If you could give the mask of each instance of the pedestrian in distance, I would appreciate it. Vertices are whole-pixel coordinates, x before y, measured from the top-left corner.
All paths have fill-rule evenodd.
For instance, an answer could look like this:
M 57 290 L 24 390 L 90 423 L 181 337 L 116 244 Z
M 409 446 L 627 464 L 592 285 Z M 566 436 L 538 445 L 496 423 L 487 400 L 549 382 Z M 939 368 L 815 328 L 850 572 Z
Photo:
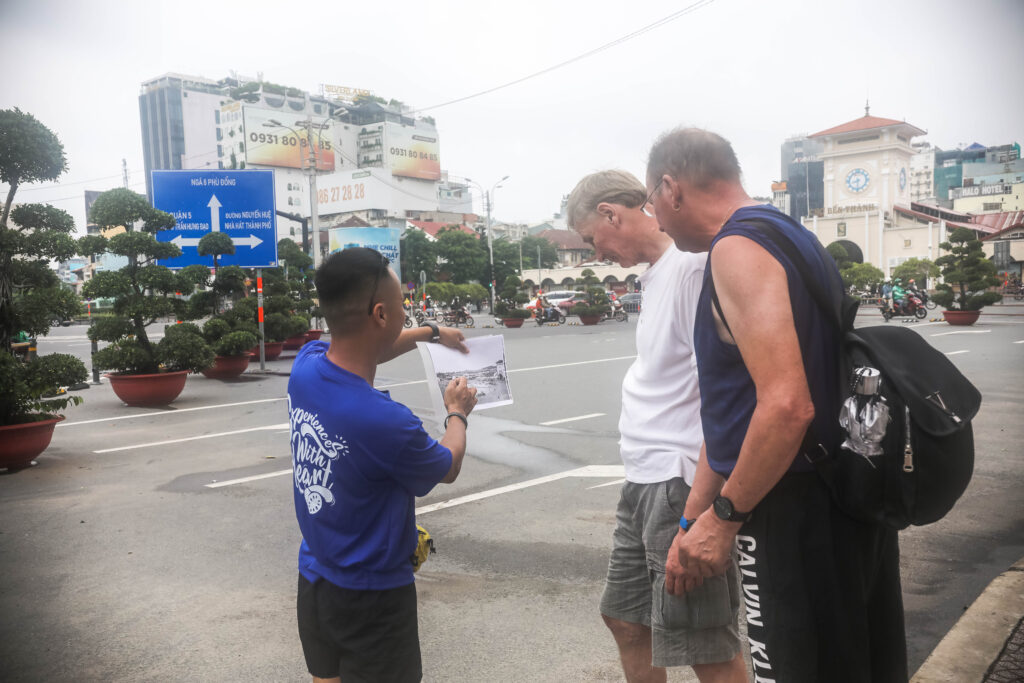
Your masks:
M 751 200 L 741 185 L 739 163 L 729 142 L 712 132 L 691 128 L 667 132 L 654 143 L 648 160 L 647 183 L 659 224 L 681 250 L 709 253 L 694 329 L 707 466 L 698 467 L 690 502 L 713 500 L 710 509 L 687 505 L 686 516 L 697 517 L 690 529 L 677 535 L 665 571 L 671 593 L 687 592 L 728 568 L 737 547 L 754 679 L 760 681 L 854 683 L 907 681 L 907 664 L 896 530 L 856 521 L 840 510 L 801 445 L 809 431 L 831 453 L 839 444 L 838 332 L 816 305 L 796 268 L 760 226 L 776 231 L 802 255 L 816 280 L 831 288 L 837 301 L 842 285 L 833 260 L 821 250 L 812 233 L 774 208 Z
M 699 412 L 700 402 L 692 335 L 696 305 L 703 279 L 705 257 L 679 251 L 660 229 L 647 202 L 647 190 L 639 180 L 624 171 L 608 170 L 585 176 L 570 195 L 567 208 L 569 226 L 595 249 L 597 259 L 610 259 L 628 268 L 644 262 L 651 265 L 640 277 L 644 299 L 636 334 L 637 357 L 623 378 L 620 421 L 620 452 L 627 478 L 621 492 L 605 589 L 601 601 L 601 613 L 616 642 L 627 681 L 665 681 L 666 667 L 691 666 L 701 681 L 736 682 L 747 681 L 737 624 L 740 591 L 734 567 L 687 594 L 669 595 L 665 588 L 665 560 L 678 528 L 689 523 L 684 516 L 703 443 Z M 710 506 L 710 499 L 692 502 L 698 509 Z
M 468 417 L 476 403 L 476 390 L 468 387 L 465 378 L 456 378 L 445 389 L 445 434 L 439 443 L 427 434 L 420 420 L 405 406 L 373 387 L 377 365 L 415 348 L 416 341 L 430 341 L 467 352 L 462 333 L 432 324 L 403 331 L 404 313 L 400 283 L 383 256 L 371 249 L 351 248 L 330 255 L 315 273 L 315 285 L 331 337 L 330 342 L 308 342 L 296 356 L 287 388 L 296 516 L 302 536 L 298 559 L 297 614 L 300 640 L 309 673 L 318 681 L 420 681 L 422 674 L 412 557 L 419 543 L 414 514 L 416 496 L 425 496 L 438 482 L 453 483 L 459 475 L 466 448 Z

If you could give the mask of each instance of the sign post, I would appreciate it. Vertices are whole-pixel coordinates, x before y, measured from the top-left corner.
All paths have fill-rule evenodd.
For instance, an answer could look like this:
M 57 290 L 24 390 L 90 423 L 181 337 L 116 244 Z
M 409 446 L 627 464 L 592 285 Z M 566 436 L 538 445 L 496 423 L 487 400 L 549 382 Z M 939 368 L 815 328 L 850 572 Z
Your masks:
M 259 346 L 260 366 L 261 373 L 265 371 L 265 348 L 264 325 L 264 304 L 263 291 L 262 268 L 256 268 L 257 280 L 257 293 L 258 315 Z

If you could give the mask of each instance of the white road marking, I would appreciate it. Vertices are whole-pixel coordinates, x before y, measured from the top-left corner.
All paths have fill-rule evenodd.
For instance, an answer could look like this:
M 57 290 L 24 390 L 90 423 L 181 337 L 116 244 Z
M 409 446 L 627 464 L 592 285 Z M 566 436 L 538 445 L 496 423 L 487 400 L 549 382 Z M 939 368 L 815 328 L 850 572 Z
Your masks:
M 959 351 L 947 352 L 946 351 L 945 355 L 950 356 L 961 354 L 970 352 L 968 351 L 970 350 L 957 350 Z
M 606 414 L 604 413 L 593 413 L 579 416 L 560 419 L 539 423 L 542 426 L 549 426 L 582 420 L 603 416 Z
M 540 366 L 525 368 L 516 368 L 508 370 L 508 374 L 526 372 L 592 364 L 635 359 L 635 355 L 625 356 L 573 362 Z M 377 388 L 381 390 L 420 384 L 425 384 L 426 380 L 411 381 L 378 386 Z
M 264 474 L 251 476 L 220 482 L 216 482 L 204 485 L 208 488 L 216 488 L 259 480 L 293 473 L 292 469 L 288 469 Z
M 627 481 L 625 478 L 624 478 L 600 484 L 586 488 L 589 490 L 617 485 L 619 485 Z
M 970 330 L 954 331 L 930 335 L 932 337 L 937 337 L 960 334 L 977 334 L 990 333 L 992 329 L 987 329 L 983 330 Z
M 1018 344 L 1024 344 L 1024 340 L 1018 340 L 1020 341 L 1015 341 L 1011 343 Z
M 531 487 L 567 478 L 621 478 L 624 473 L 624 467 L 620 465 L 610 466 L 587 466 L 484 491 L 479 492 L 420 507 L 415 510 L 415 514 L 419 515 L 464 504 Z M 204 486 L 208 488 L 217 488 L 290 474 L 292 470 L 288 469 L 220 482 L 214 482 Z M 606 485 L 621 483 L 622 479 Z
M 197 440 L 233 435 L 249 432 L 288 429 L 289 423 L 280 423 L 282 424 L 269 425 L 238 430 L 209 434 L 200 435 L 189 437 L 118 447 L 92 451 L 98 454 L 128 450 L 187 442 Z
M 588 466 L 489 490 L 480 492 L 417 508 L 415 512 L 418 515 L 452 507 L 479 500 L 571 477 L 592 477 L 596 478 L 609 477 L 621 477 L 624 473 L 624 466 Z
M 164 411 L 156 411 L 88 420 L 72 422 L 68 423 L 64 422 L 58 424 L 57 427 L 64 427 L 120 420 L 157 416 L 175 415 L 195 411 L 215 409 L 277 401 L 286 400 L 286 397 L 280 397 L 240 402 L 197 407 Z

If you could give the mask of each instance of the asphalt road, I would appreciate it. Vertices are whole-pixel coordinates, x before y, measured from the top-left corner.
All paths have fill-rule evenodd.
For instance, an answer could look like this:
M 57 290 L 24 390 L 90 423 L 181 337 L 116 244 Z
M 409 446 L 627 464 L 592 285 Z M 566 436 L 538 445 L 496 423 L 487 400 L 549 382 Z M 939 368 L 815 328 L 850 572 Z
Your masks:
M 36 468 L 0 478 L 0 680 L 21 682 L 62 676 L 79 680 L 307 680 L 295 627 L 294 598 L 298 536 L 292 504 L 285 402 L 288 359 L 267 364 L 276 373 L 222 382 L 195 376 L 169 410 L 124 408 L 105 384 L 82 392 L 87 403 L 71 410 Z M 621 476 L 616 442 L 620 383 L 635 351 L 633 321 L 596 326 L 472 330 L 467 335 L 505 334 L 514 404 L 472 415 L 469 454 L 457 483 L 439 486 L 419 503 L 419 519 L 437 539 L 438 551 L 418 574 L 421 637 L 427 681 L 573 681 L 622 680 L 615 648 L 597 613 Z M 902 566 L 912 672 L 991 579 L 1024 555 L 1024 471 L 1021 467 L 1024 326 L 1009 318 L 986 320 L 962 332 L 941 324 L 916 324 L 914 328 L 952 359 L 983 392 L 985 400 L 976 422 L 977 458 L 975 477 L 965 496 L 946 520 L 902 533 Z M 410 353 L 379 368 L 377 385 L 417 411 L 436 432 L 420 360 Z M 89 355 L 83 327 L 56 329 L 39 349 Z M 673 680 L 693 680 L 684 671 Z M 860 322 L 880 322 L 868 314 Z

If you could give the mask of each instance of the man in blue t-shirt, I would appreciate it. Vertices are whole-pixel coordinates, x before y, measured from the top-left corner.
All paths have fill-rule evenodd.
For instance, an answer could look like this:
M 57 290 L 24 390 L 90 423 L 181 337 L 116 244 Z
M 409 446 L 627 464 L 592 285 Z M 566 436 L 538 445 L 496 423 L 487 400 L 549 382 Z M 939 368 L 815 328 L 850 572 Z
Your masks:
M 798 251 L 816 279 L 838 295 L 843 287 L 832 259 L 823 254 L 813 234 L 771 206 L 759 205 L 742 188 L 738 161 L 730 143 L 714 133 L 693 128 L 670 131 L 655 142 L 648 161 L 647 180 L 659 225 L 683 251 L 709 252 L 694 330 L 706 456 L 701 458 L 683 517 L 697 521 L 677 533 L 666 563 L 666 584 L 672 594 L 690 591 L 705 578 L 723 573 L 736 546 L 746 609 L 748 637 L 755 681 L 858 683 L 908 680 L 896 531 L 885 527 L 857 522 L 837 507 L 823 480 L 800 451 L 808 430 L 827 448 L 838 444 L 838 336 L 813 300 L 794 264 L 758 225 L 768 224 Z M 691 502 L 713 500 L 711 508 L 695 509 Z
M 455 482 L 465 454 L 468 417 L 476 403 L 476 389 L 469 388 L 464 377 L 453 380 L 445 390 L 445 435 L 439 443 L 428 435 L 419 419 L 406 407 L 372 386 L 377 365 L 414 348 L 417 341 L 434 341 L 466 352 L 462 332 L 430 324 L 405 331 L 401 285 L 384 257 L 372 249 L 350 248 L 329 256 L 315 274 L 319 302 L 331 333 L 331 343 L 309 342 L 296 356 L 288 386 L 288 399 L 295 507 L 301 534 L 297 605 L 299 633 L 307 666 L 314 681 L 419 681 L 422 675 L 412 557 L 419 541 L 415 521 L 415 497 L 425 495 L 437 484 Z

